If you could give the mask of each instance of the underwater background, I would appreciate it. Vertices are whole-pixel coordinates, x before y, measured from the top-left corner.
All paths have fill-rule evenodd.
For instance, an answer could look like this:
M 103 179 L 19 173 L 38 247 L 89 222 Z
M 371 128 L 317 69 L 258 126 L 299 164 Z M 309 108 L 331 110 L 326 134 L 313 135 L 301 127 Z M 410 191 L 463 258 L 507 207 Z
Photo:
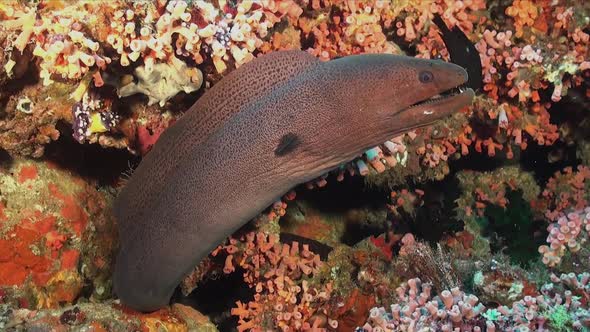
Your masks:
M 257 0 L 151 0 L 125 1 L 121 0 L 0 0 L 0 331 L 481 331 L 590 331 L 590 2 L 563 0 L 463 0 Z M 112 275 L 118 244 L 118 226 L 111 209 L 117 195 L 165 129 L 174 124 L 203 94 L 237 68 L 265 54 L 290 49 L 304 50 L 324 62 L 353 54 L 384 53 L 455 62 L 466 68 L 476 95 L 472 105 L 434 124 L 393 137 L 322 177 L 296 187 L 217 247 L 179 286 L 169 306 L 150 313 L 140 313 L 122 304 L 113 292 Z M 477 50 L 479 60 L 465 54 L 465 49 Z M 142 243 L 146 246 L 158 251 L 158 243 Z

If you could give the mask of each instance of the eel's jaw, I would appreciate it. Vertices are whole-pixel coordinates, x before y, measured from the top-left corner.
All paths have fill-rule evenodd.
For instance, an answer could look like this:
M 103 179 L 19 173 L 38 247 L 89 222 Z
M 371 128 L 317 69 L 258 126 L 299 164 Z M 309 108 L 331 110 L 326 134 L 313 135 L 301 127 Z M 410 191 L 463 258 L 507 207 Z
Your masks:
M 403 117 L 411 117 L 414 119 L 407 121 L 410 123 L 416 123 L 411 129 L 428 125 L 455 112 L 464 107 L 471 105 L 473 99 L 475 95 L 473 89 L 460 86 L 451 89 L 410 106 L 398 113 L 398 116 Z
M 418 102 L 408 107 L 407 110 L 418 107 L 423 106 L 429 105 L 430 106 L 435 107 L 444 102 L 450 99 L 457 98 L 465 94 L 474 93 L 472 89 L 461 85 L 442 92 L 427 99 Z

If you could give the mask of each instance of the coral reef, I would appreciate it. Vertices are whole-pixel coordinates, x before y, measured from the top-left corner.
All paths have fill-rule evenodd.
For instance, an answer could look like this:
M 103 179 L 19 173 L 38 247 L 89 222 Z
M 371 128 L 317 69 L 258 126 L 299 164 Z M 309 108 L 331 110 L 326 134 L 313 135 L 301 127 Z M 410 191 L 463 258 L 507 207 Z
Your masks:
M 241 268 L 245 270 L 243 276 L 246 283 L 255 288 L 254 300 L 247 303 L 237 302 L 231 313 L 239 318 L 238 331 L 251 330 L 258 330 L 264 325 L 274 326 L 283 330 L 296 329 L 308 329 L 312 327 L 337 327 L 337 322 L 330 318 L 322 308 L 325 302 L 329 300 L 332 288 L 329 283 L 319 287 L 310 286 L 307 277 L 317 272 L 321 265 L 320 257 L 309 250 L 309 246 L 305 244 L 300 247 L 298 242 L 294 242 L 290 245 L 278 243 L 278 235 L 250 232 L 245 235 L 239 243 L 234 239 L 230 239 L 228 245 L 224 246 L 213 252 L 214 257 L 221 251 L 226 253 L 224 273 L 230 273 L 236 270 L 233 264 L 237 262 Z
M 214 332 L 218 329 L 210 322 L 208 318 L 192 308 L 179 304 L 174 305 L 168 309 L 163 309 L 147 315 L 123 309 L 120 304 L 112 302 L 103 303 L 82 303 L 75 306 L 70 306 L 57 309 L 44 311 L 21 309 L 5 312 L 0 304 L 0 328 L 4 329 L 22 331 L 42 330 L 61 331 L 81 330 L 100 331 L 130 331 L 134 330 L 147 331 L 159 331 L 164 330 L 168 331 L 183 332 L 193 331 L 198 332 Z
M 509 203 L 506 192 L 520 190 L 524 199 L 528 202 L 536 200 L 540 193 L 540 189 L 531 173 L 522 172 L 518 167 L 504 167 L 492 172 L 474 174 L 474 172 L 467 171 L 457 174 L 462 194 L 457 200 L 456 216 L 458 220 L 462 220 L 465 225 L 465 229 L 475 236 L 473 247 L 479 249 L 474 255 L 481 256 L 489 255 L 490 251 L 489 244 L 489 240 L 483 237 L 483 229 L 487 218 L 485 214 L 486 207 L 493 205 L 505 209 Z
M 500 268 L 494 266 L 484 271 L 477 271 L 473 276 L 473 288 L 483 303 L 491 303 L 503 305 L 509 305 L 518 300 L 522 299 L 526 296 L 535 296 L 537 293 L 537 286 L 527 278 L 526 271 L 510 266 L 504 269 Z M 504 268 L 506 265 L 502 264 Z
M 136 67 L 134 75 L 138 81 L 137 83 L 131 82 L 117 89 L 119 97 L 126 97 L 137 93 L 141 93 L 149 97 L 148 106 L 158 102 L 160 106 L 164 106 L 166 102 L 180 92 L 190 93 L 200 88 L 202 81 L 202 73 L 194 68 L 189 69 L 184 62 L 173 56 L 169 62 L 154 65 L 150 72 L 144 67 Z
M 77 299 L 85 285 L 90 284 L 93 290 L 90 296 L 98 299 L 110 296 L 110 263 L 112 258 L 116 233 L 112 219 L 106 211 L 112 197 L 108 194 L 96 190 L 92 183 L 50 162 L 37 162 L 16 160 L 11 163 L 4 163 L 0 176 L 0 192 L 2 199 L 0 203 L 0 246 L 2 254 L 0 258 L 0 290 L 8 297 L 19 301 L 21 306 L 27 308 L 55 308 L 62 302 L 70 303 Z
M 579 275 L 570 274 L 559 277 L 552 275 L 552 282 L 541 287 L 541 294 L 537 296 L 526 296 L 521 300 L 514 302 L 511 307 L 486 308 L 479 300 L 477 296 L 465 293 L 458 288 L 442 291 L 433 298 L 431 284 L 422 282 L 419 278 L 412 279 L 397 288 L 398 302 L 391 305 L 390 312 L 383 307 L 376 307 L 371 310 L 367 323 L 362 327 L 357 328 L 357 331 L 397 331 L 420 330 L 452 331 L 456 330 L 487 331 L 558 331 L 585 330 L 590 326 L 589 313 L 582 305 L 581 299 L 587 299 L 587 285 L 589 277 L 586 273 Z
M 443 290 L 438 296 L 432 297 L 432 285 L 428 283 L 423 283 L 419 278 L 409 280 L 395 290 L 399 301 L 391 306 L 391 313 L 387 312 L 383 307 L 371 309 L 368 321 L 360 331 L 392 331 L 423 330 L 452 331 L 458 328 L 462 330 L 471 330 L 482 329 L 482 320 L 478 318 L 485 308 L 478 300 L 476 296 L 462 292 L 458 287 L 450 290 Z
M 71 103 L 67 103 L 68 95 L 75 89 L 71 86 L 56 83 L 53 87 L 42 90 L 38 90 L 36 86 L 26 86 L 16 94 L 3 96 L 3 100 L 0 104 L 2 109 L 0 121 L 0 147 L 12 154 L 36 157 L 42 157 L 45 145 L 59 138 L 62 134 L 55 128 L 58 122 L 71 118 Z
M 548 228 L 549 233 L 547 240 L 548 245 L 539 246 L 539 252 L 543 254 L 543 262 L 550 266 L 555 266 L 560 262 L 566 250 L 570 250 L 574 254 L 582 249 L 582 245 L 588 242 L 588 233 L 590 230 L 590 207 L 583 210 L 578 210 L 570 212 L 561 216 L 555 223 L 551 223 Z
M 587 180 L 590 180 L 590 168 L 585 165 L 579 165 L 575 172 L 571 167 L 567 167 L 561 172 L 556 172 L 553 177 L 549 179 L 542 194 L 544 207 L 547 209 L 545 217 L 553 222 L 569 209 L 573 209 L 580 210 L 585 208 L 588 204 L 588 191 L 590 184 Z
M 590 314 L 581 301 L 587 301 L 587 285 L 589 276 L 585 274 L 576 275 L 572 273 L 567 275 L 552 276 L 552 283 L 545 284 L 541 289 L 541 294 L 535 297 L 527 296 L 523 299 L 512 304 L 512 308 L 501 306 L 487 317 L 494 317 L 494 324 L 507 331 L 515 331 L 525 329 L 540 331 L 546 330 L 551 331 L 583 330 L 590 328 Z
M 284 49 L 303 49 L 324 61 L 351 54 L 386 53 L 450 60 L 450 51 L 434 18 L 439 15 L 448 27 L 461 29 L 480 55 L 483 81 L 472 106 L 442 121 L 390 139 L 349 163 L 296 189 L 298 193 L 309 190 L 325 193 L 344 207 L 338 212 L 322 210 L 291 192 L 223 244 L 182 283 L 184 296 L 214 279 L 222 281 L 236 275 L 255 295 L 234 299 L 223 315 L 234 319 L 239 331 L 311 329 L 385 331 L 432 329 L 486 331 L 582 331 L 588 328 L 589 210 L 590 125 L 590 3 L 570 0 L 467 0 L 389 1 L 311 0 L 211 1 L 196 0 L 96 1 L 44 0 L 32 1 L 0 0 L 0 157 L 10 156 L 0 169 L 0 329 L 215 331 L 213 323 L 198 311 L 178 304 L 149 315 L 132 312 L 111 299 L 111 269 L 117 229 L 108 211 L 117 186 L 77 174 L 47 156 L 53 145 L 73 144 L 108 152 L 113 148 L 129 152 L 129 171 L 148 153 L 163 131 L 181 117 L 200 95 L 233 70 L 262 54 Z M 364 176 L 363 195 L 382 197 L 382 205 L 353 205 L 325 187 L 351 188 L 350 177 Z M 302 238 L 289 240 L 285 232 Z

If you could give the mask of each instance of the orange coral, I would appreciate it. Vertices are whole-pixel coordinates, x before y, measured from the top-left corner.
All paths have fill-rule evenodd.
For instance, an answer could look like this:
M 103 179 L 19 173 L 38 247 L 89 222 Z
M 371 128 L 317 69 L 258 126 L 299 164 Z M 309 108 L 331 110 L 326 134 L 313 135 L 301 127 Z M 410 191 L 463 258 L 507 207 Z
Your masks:
M 104 246 L 112 245 L 113 235 L 105 225 L 108 221 L 104 214 L 107 211 L 105 197 L 97 192 L 94 185 L 58 167 L 41 162 L 25 161 L 16 159 L 13 166 L 14 170 L 0 174 L 0 177 L 11 177 L 15 186 L 11 192 L 3 192 L 3 199 L 7 204 L 2 204 L 5 221 L 0 222 L 0 292 L 7 289 L 20 294 L 25 293 L 31 295 L 21 306 L 43 308 L 54 307 L 65 301 L 70 302 L 78 296 L 84 283 L 82 272 L 77 269 L 83 258 L 86 266 L 83 277 L 94 278 L 109 268 L 110 262 L 103 262 L 101 267 L 94 263 L 102 254 L 103 260 L 107 259 Z M 97 244 L 96 233 L 108 238 Z M 86 230 L 87 224 L 91 219 L 93 223 L 92 233 Z M 17 181 L 24 176 L 27 181 Z M 32 177 L 31 174 L 44 174 Z
M 46 243 L 47 246 L 53 250 L 58 250 L 62 248 L 63 246 L 63 242 L 66 241 L 67 237 L 66 236 L 55 231 L 51 231 L 45 235 Z
M 545 213 L 546 218 L 552 221 L 556 221 L 564 211 L 570 209 L 581 210 L 588 206 L 589 199 L 588 195 L 588 191 L 590 187 L 590 169 L 586 166 L 580 165 L 575 172 L 570 166 L 566 168 L 561 172 L 556 172 L 553 177 L 549 179 L 545 188 L 542 193 L 542 199 L 537 205 L 538 209 L 547 209 Z
M 533 1 L 525 0 L 515 0 L 512 5 L 506 8 L 506 14 L 513 17 L 515 20 L 516 33 L 515 34 L 516 37 L 522 37 L 523 33 L 523 28 L 527 26 L 533 26 L 538 15 L 539 9 Z
M 51 261 L 48 257 L 34 254 L 31 250 L 30 245 L 39 245 L 43 235 L 34 230 L 17 227 L 12 231 L 9 239 L 0 239 L 0 286 L 13 285 L 22 285 L 30 274 L 33 278 L 33 281 L 38 285 L 44 285 L 49 279 L 50 275 Z
M 255 290 L 254 300 L 247 303 L 237 302 L 231 313 L 239 318 L 238 330 L 263 331 L 263 322 L 269 319 L 272 327 L 283 330 L 309 328 L 313 325 L 311 318 L 317 315 L 328 315 L 322 305 L 328 300 L 331 289 L 331 284 L 323 285 L 323 289 L 319 289 L 308 284 L 307 277 L 317 272 L 321 264 L 319 256 L 311 252 L 306 244 L 301 246 L 295 241 L 291 245 L 279 243 L 277 235 L 251 232 L 241 237 L 239 241 L 233 238 L 229 240 L 228 244 L 217 248 L 213 253 L 214 257 L 224 251 L 227 255 L 225 262 L 224 273 L 230 273 L 234 271 L 234 266 L 238 265 L 245 270 L 244 281 Z

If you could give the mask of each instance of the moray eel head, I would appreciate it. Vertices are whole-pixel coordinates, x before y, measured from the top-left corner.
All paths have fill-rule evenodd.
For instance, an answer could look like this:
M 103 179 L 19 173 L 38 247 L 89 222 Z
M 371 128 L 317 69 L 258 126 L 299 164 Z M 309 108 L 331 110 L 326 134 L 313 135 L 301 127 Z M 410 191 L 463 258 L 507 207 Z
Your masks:
M 366 110 L 376 116 L 383 116 L 387 119 L 393 119 L 403 127 L 393 129 L 402 132 L 419 126 L 424 126 L 451 114 L 459 108 L 470 104 L 474 94 L 473 90 L 462 86 L 469 80 L 466 70 L 459 66 L 438 60 L 432 60 L 385 55 L 364 55 L 362 67 L 367 66 L 366 73 L 359 76 L 368 85 L 366 89 L 368 97 Z M 390 121 L 384 121 L 388 131 L 392 129 Z M 351 57 L 349 61 L 357 60 Z M 372 116 L 367 113 L 363 116 Z
M 325 80 L 326 87 L 323 93 L 331 100 L 337 100 L 329 107 L 332 111 L 329 117 L 314 116 L 314 124 L 306 124 L 316 129 L 302 128 L 298 130 L 308 135 L 297 135 L 297 125 L 290 126 L 290 135 L 283 137 L 275 152 L 282 155 L 303 145 L 299 150 L 312 156 L 327 163 L 318 167 L 328 169 L 333 166 L 333 162 L 346 162 L 361 154 L 367 149 L 404 132 L 429 125 L 471 104 L 474 97 L 474 91 L 464 86 L 468 79 L 466 70 L 457 65 L 439 60 L 431 60 L 384 54 L 364 54 L 345 57 L 325 63 L 329 73 Z M 300 155 L 295 158 L 299 164 L 306 158 Z M 330 132 L 330 138 L 319 134 Z M 328 156 L 325 151 L 332 151 Z
M 390 112 L 390 116 L 394 117 L 398 123 L 404 124 L 406 128 L 396 128 L 399 132 L 428 125 L 455 112 L 459 109 L 470 104 L 474 96 L 474 90 L 463 86 L 469 80 L 466 70 L 456 65 L 438 60 L 424 60 L 414 59 L 414 64 L 408 67 L 400 66 L 401 76 L 407 78 L 403 84 L 408 84 L 405 95 L 397 97 L 401 109 L 396 112 Z

